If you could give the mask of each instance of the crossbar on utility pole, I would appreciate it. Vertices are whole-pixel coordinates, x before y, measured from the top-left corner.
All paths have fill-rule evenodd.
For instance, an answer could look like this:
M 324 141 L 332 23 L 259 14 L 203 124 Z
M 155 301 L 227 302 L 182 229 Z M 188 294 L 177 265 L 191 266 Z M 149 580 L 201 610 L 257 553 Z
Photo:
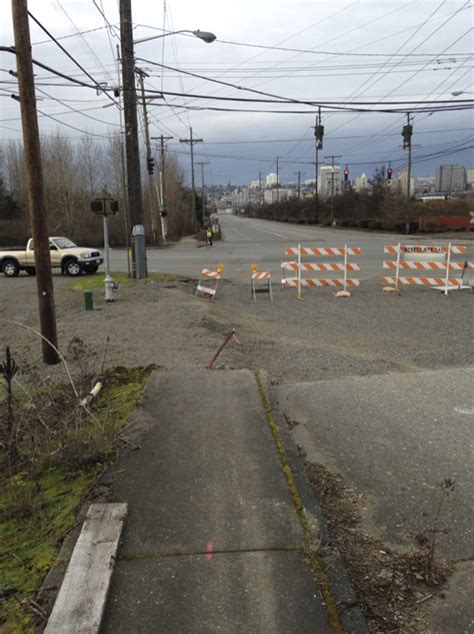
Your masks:
M 180 143 L 185 143 L 190 145 L 191 167 L 192 194 L 192 225 L 194 230 L 196 230 L 197 226 L 196 210 L 195 189 L 194 162 L 193 146 L 197 143 L 203 142 L 202 138 L 197 139 L 193 138 L 193 134 L 192 127 L 190 127 L 190 139 L 179 139 Z
M 51 365 L 59 363 L 56 320 L 53 283 L 52 279 L 47 212 L 45 203 L 43 175 L 34 83 L 28 15 L 27 0 L 12 0 L 12 9 L 17 67 L 18 88 L 20 100 L 24 151 L 27 176 L 28 205 L 33 238 L 40 325 L 42 340 L 42 354 L 44 362 Z

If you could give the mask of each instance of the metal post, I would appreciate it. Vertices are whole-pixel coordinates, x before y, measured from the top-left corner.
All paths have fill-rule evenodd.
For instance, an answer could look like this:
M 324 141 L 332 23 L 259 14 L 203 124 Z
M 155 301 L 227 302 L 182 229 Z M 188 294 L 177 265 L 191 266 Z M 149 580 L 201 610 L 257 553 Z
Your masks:
M 33 237 L 40 326 L 42 338 L 42 356 L 45 363 L 50 365 L 57 364 L 59 360 L 53 283 L 52 279 L 48 229 L 47 211 L 45 203 L 43 173 L 37 116 L 28 15 L 27 0 L 12 0 L 12 10 L 17 66 L 18 87 L 20 99 L 24 151 L 27 179 L 28 205 Z
M 103 222 L 104 244 L 104 253 L 105 273 L 106 277 L 110 277 L 110 265 L 109 242 L 108 221 L 107 214 L 104 207 Z M 106 201 L 104 199 L 104 206 Z

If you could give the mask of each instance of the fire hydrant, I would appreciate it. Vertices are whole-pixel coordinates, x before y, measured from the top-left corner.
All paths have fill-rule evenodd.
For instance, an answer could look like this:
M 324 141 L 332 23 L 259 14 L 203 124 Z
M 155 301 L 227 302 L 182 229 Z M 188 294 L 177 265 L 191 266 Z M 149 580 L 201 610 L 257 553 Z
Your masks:
M 118 288 L 116 284 L 110 275 L 106 275 L 104 279 L 105 295 L 105 302 L 115 302 L 114 291 Z

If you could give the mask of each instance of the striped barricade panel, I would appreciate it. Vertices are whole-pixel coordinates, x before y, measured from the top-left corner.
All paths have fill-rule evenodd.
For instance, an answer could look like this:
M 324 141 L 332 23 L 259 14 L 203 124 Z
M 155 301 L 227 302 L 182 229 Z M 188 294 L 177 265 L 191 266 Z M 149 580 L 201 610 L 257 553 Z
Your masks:
M 403 269 L 428 270 L 447 270 L 448 268 L 451 270 L 464 270 L 465 266 L 465 262 L 452 262 L 449 264 L 441 262 L 423 262 L 415 261 L 407 262 L 403 261 L 398 264 L 399 268 Z M 397 270 L 397 262 L 393 261 L 383 261 L 383 268 Z
M 255 302 L 257 293 L 268 293 L 270 301 L 273 301 L 271 279 L 271 275 L 269 271 L 258 271 L 256 263 L 250 266 L 251 272 L 251 284 L 252 296 Z M 262 281 L 264 285 L 261 285 Z M 261 284 L 258 286 L 257 288 L 257 284 Z
M 461 280 L 457 278 L 450 278 L 420 277 L 404 277 L 400 276 L 398 279 L 398 283 L 407 285 L 438 286 L 444 287 L 446 283 L 451 286 L 456 287 L 462 284 Z M 388 277 L 382 277 L 382 282 L 385 284 L 395 284 L 397 279 L 398 278 L 390 276 Z
M 200 295 L 205 298 L 209 298 L 214 301 L 217 292 L 222 275 L 224 264 L 218 264 L 216 270 L 208 268 L 202 269 L 195 293 L 196 296 Z M 208 285 L 204 283 L 208 281 Z
M 298 278 L 288 278 L 285 282 L 285 286 L 298 288 L 301 284 L 302 287 L 344 287 L 345 285 L 351 287 L 359 287 L 360 283 L 358 279 L 353 279 L 349 278 L 345 281 L 342 279 L 311 278 L 303 278 L 299 281 Z

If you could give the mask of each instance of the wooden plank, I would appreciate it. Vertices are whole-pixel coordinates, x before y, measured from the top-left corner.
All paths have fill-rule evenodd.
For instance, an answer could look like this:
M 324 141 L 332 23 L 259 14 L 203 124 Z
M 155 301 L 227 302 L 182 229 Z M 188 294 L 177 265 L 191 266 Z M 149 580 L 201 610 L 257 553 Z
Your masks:
M 45 630 L 46 634 L 75 634 L 83 633 L 92 634 L 99 631 L 121 532 L 127 513 L 127 503 L 112 503 L 110 504 L 94 504 L 90 506 L 50 617 Z

